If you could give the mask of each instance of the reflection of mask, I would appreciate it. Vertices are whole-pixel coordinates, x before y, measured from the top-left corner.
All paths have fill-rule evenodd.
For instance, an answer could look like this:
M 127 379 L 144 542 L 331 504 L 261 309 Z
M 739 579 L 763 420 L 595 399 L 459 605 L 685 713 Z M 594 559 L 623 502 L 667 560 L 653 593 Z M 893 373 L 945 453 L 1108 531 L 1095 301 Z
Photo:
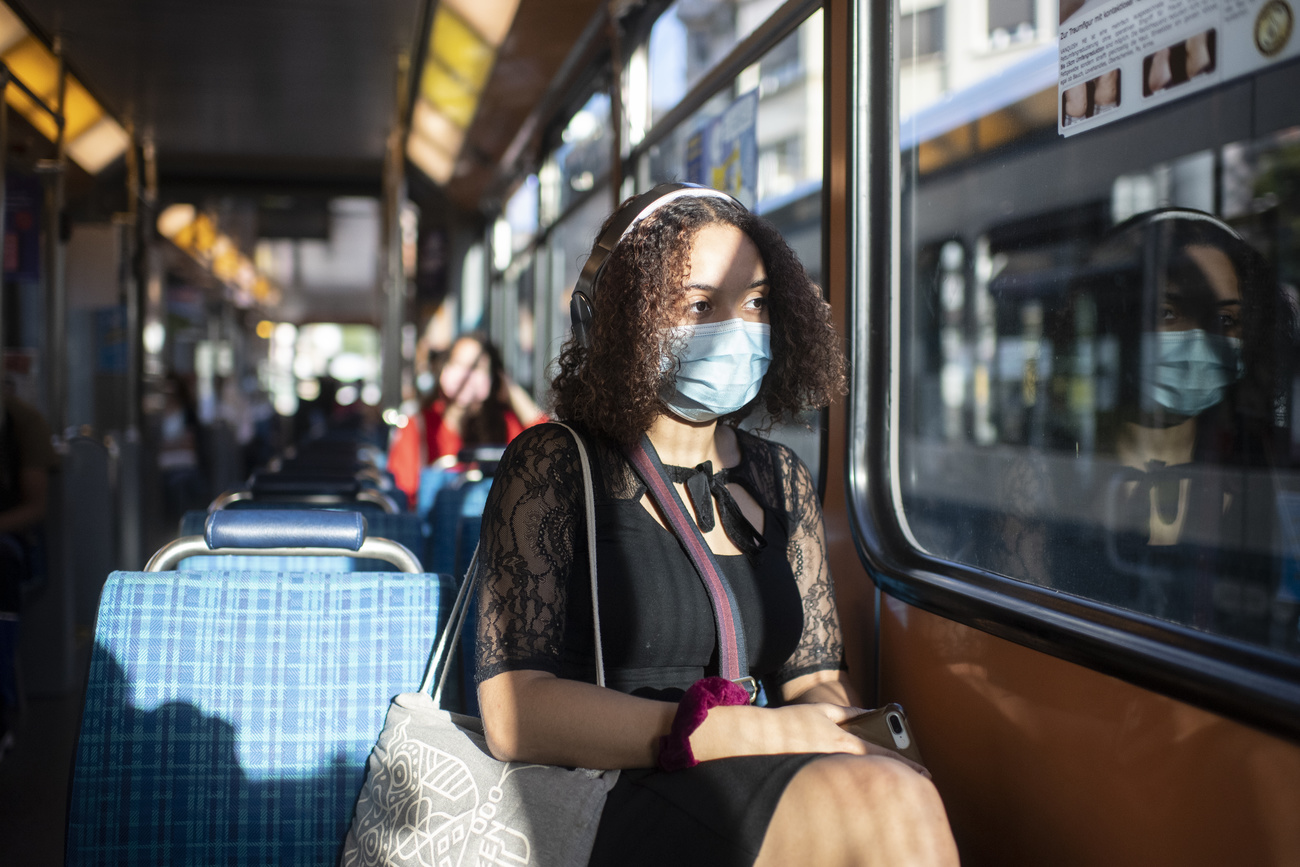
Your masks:
M 771 359 L 769 325 L 734 319 L 721 322 L 672 328 L 670 338 L 676 340 L 685 339 L 685 346 L 676 360 L 665 354 L 660 368 L 667 373 L 676 365 L 675 389 L 661 396 L 674 413 L 690 421 L 709 421 L 739 410 L 757 396 Z
M 488 371 L 449 365 L 442 371 L 439 382 L 441 389 L 450 401 L 461 406 L 474 406 L 486 400 L 491 390 L 491 375 Z
M 1153 409 L 1155 404 L 1179 415 L 1194 416 L 1219 403 L 1230 385 L 1244 374 L 1240 339 L 1208 333 L 1199 329 L 1194 330 L 1144 333 L 1142 349 L 1142 400 L 1144 409 Z

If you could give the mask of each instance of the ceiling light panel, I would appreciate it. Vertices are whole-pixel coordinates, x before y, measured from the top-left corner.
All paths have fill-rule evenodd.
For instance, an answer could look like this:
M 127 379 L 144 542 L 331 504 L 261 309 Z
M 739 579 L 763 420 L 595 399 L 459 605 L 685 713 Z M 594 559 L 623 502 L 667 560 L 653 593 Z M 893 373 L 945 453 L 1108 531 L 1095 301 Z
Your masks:
M 519 0 L 443 0 L 439 7 L 453 10 L 486 41 L 495 48 L 503 42 L 511 27 L 519 4 Z

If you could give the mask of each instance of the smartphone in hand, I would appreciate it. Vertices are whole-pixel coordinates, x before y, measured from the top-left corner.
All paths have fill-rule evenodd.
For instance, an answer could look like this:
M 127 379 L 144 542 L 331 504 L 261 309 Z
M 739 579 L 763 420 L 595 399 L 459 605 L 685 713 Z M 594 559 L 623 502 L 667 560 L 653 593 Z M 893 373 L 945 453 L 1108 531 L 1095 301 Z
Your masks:
M 845 730 L 871 743 L 887 748 L 920 765 L 925 766 L 902 707 L 896 703 L 891 703 L 851 718 L 839 724 Z

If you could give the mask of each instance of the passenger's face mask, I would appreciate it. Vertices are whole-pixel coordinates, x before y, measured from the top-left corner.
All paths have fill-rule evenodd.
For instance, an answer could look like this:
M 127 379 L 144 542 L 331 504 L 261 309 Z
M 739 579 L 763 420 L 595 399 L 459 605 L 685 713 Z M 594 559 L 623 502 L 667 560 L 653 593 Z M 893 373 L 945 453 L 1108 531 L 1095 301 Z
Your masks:
M 1187 416 L 1197 415 L 1222 401 L 1229 386 L 1241 378 L 1244 372 L 1240 339 L 1208 333 L 1199 329 L 1192 330 L 1144 333 L 1142 348 L 1142 408 L 1149 410 L 1158 405 L 1176 414 Z
M 670 339 L 675 345 L 685 343 L 676 359 L 664 354 L 660 370 L 670 372 L 676 364 L 675 388 L 667 389 L 661 397 L 673 412 L 684 419 L 697 422 L 709 421 L 739 410 L 756 397 L 771 361 L 770 325 L 734 319 L 721 322 L 676 327 L 671 330 Z

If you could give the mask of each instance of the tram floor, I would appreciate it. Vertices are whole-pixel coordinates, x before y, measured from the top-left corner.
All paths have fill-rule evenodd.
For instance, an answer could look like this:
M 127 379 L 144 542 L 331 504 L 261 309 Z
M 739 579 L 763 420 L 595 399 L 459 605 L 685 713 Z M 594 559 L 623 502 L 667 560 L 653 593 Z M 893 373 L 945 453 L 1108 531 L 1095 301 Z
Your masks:
M 84 674 L 89 661 L 90 641 L 78 642 L 76 659 L 78 687 L 56 695 L 27 695 L 23 712 L 14 726 L 15 743 L 0 762 L 0 867 L 60 867 L 64 864 L 68 789 L 82 705 Z

